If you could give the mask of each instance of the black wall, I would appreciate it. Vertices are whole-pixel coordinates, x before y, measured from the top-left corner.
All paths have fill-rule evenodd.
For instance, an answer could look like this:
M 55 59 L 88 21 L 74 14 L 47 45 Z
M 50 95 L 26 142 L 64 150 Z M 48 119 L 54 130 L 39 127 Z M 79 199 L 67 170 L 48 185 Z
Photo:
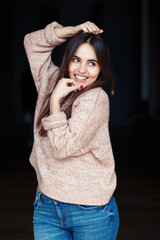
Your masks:
M 116 91 L 115 96 L 111 98 L 110 105 L 111 103 L 110 126 L 124 128 L 138 126 L 142 134 L 147 132 L 148 126 L 151 126 L 150 131 L 159 125 L 160 113 L 160 105 L 159 92 L 160 88 L 159 79 L 159 33 L 159 20 L 158 7 L 156 1 L 114 0 L 83 0 L 79 1 L 51 0 L 22 1 L 18 0 L 6 1 L 0 8 L 1 28 L 1 52 L 0 50 L 1 58 L 1 89 L 0 100 L 1 116 L 0 120 L 1 128 L 0 140 L 21 136 L 27 136 L 28 126 L 25 117 L 26 110 L 33 112 L 36 99 L 36 94 L 28 66 L 28 63 L 23 44 L 24 35 L 44 27 L 49 23 L 55 20 L 65 26 L 78 24 L 88 20 L 93 21 L 98 25 L 104 29 L 104 37 L 110 49 L 112 65 L 114 69 L 116 78 Z M 55 50 L 54 59 L 56 64 L 60 64 L 65 45 L 61 45 Z

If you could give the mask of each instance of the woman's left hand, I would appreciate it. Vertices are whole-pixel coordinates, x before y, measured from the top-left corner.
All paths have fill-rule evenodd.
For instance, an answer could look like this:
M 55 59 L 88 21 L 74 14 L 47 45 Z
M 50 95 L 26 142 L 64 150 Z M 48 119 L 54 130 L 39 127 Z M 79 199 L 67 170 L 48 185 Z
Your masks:
M 77 82 L 69 78 L 63 78 L 59 80 L 51 95 L 50 102 L 50 113 L 56 112 L 55 111 L 55 109 L 59 111 L 60 111 L 60 107 L 59 105 L 61 100 L 71 92 L 75 91 L 75 92 L 81 89 Z

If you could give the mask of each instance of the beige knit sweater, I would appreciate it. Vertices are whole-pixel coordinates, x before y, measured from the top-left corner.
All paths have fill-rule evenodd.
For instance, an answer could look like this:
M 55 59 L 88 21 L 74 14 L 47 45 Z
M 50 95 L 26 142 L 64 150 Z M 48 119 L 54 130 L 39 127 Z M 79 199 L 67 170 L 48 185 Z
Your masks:
M 56 200 L 69 203 L 89 205 L 104 205 L 109 201 L 116 187 L 116 178 L 114 160 L 108 129 L 109 111 L 109 100 L 105 91 L 100 87 L 88 91 L 77 98 L 73 104 L 71 118 L 67 120 L 65 113 L 62 111 L 46 117 L 42 119 L 42 123 L 47 133 L 47 137 L 40 137 L 38 133 L 38 129 L 34 126 L 34 145 L 30 157 L 30 161 L 36 172 L 39 190 L 48 196 Z M 26 35 L 24 41 L 25 48 L 38 94 L 38 98 L 35 113 L 35 124 L 40 112 L 44 98 L 55 81 L 59 68 L 54 65 L 51 59 L 52 50 L 58 45 L 66 40 L 59 39 L 54 33 L 55 26 L 62 27 L 57 22 L 53 22 L 44 29 Z

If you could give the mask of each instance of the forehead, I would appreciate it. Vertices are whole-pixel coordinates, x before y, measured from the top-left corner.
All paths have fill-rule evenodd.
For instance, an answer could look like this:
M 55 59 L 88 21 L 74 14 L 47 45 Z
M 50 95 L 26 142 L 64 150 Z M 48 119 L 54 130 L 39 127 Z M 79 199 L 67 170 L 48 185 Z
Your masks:
M 75 52 L 74 54 L 82 59 L 86 59 L 86 60 L 90 59 L 94 59 L 97 60 L 97 57 L 94 49 L 92 45 L 88 43 L 82 43 Z

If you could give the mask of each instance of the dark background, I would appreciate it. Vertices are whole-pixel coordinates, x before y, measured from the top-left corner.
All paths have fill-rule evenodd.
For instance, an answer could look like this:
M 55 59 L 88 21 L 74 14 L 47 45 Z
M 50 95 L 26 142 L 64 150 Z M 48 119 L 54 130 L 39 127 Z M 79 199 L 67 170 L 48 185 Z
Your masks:
M 0 239 L 10 239 L 33 239 L 32 232 L 32 206 L 36 185 L 36 179 L 34 171 L 30 165 L 28 160 L 32 145 L 32 124 L 36 97 L 36 93 L 25 52 L 23 42 L 25 34 L 40 29 L 55 20 L 65 26 L 79 24 L 89 20 L 94 22 L 104 30 L 103 36 L 111 52 L 111 60 L 116 78 L 116 89 L 115 96 L 110 99 L 110 134 L 115 158 L 118 183 L 115 194 L 119 208 L 121 222 L 118 239 L 123 240 L 142 239 L 160 239 L 160 231 L 159 227 L 160 221 L 160 194 L 159 190 L 160 184 L 159 166 L 160 104 L 160 19 L 158 0 L 84 0 L 78 1 L 66 0 L 29 0 L 25 1 L 14 0 L 2 2 L 0 9 L 1 33 L 0 65 L 1 69 L 1 87 L 0 102 L 1 116 L 0 120 L 1 132 L 0 136 L 1 154 L 0 184 L 1 194 Z M 56 49 L 53 56 L 55 63 L 59 65 L 64 51 L 65 43 Z

